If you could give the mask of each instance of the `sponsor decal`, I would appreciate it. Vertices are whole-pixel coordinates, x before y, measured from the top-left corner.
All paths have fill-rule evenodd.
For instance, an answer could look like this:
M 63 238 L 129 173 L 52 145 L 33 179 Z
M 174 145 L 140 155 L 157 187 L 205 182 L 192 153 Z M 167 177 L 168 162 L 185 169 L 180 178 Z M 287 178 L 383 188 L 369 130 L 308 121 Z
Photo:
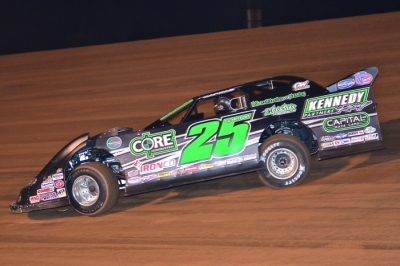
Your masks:
M 147 182 L 155 179 L 159 179 L 158 178 L 157 174 L 153 174 L 151 175 L 143 176 L 142 179 L 143 182 Z
M 225 166 L 227 162 L 225 161 L 227 160 L 221 160 L 223 161 L 218 161 L 214 163 L 214 166 L 217 166 L 215 167 L 220 166 Z
M 373 133 L 376 131 L 376 128 L 371 126 L 367 127 L 364 129 L 364 131 L 366 134 Z
M 206 164 L 200 164 L 199 168 L 202 169 L 206 169 L 211 168 L 215 165 L 213 163 L 210 163 Z
M 296 91 L 302 90 L 310 88 L 309 81 L 310 80 L 307 80 L 303 82 L 298 82 L 293 85 L 292 88 L 295 92 Z
M 332 94 L 324 96 L 307 99 L 306 102 L 303 113 L 302 118 L 306 118 L 322 116 L 326 115 L 339 114 L 343 112 L 349 112 L 353 110 L 360 111 L 373 102 L 371 101 L 367 101 L 368 94 L 369 92 L 369 88 L 363 88 L 350 91 Z
M 345 133 L 340 133 L 336 135 L 335 138 L 336 139 L 341 139 L 347 137 L 347 134 Z
M 241 162 L 241 159 L 238 157 L 233 157 L 235 158 L 231 158 L 227 159 L 227 164 L 233 164 Z
M 60 188 L 62 189 L 57 189 L 57 195 L 60 199 L 62 197 L 66 197 L 66 192 L 65 188 Z
M 346 89 L 351 87 L 355 84 L 355 80 L 351 78 L 347 79 L 346 79 L 338 82 L 337 84 L 337 88 L 340 89 Z
M 333 136 L 324 136 L 322 137 L 321 138 L 321 142 L 330 142 L 335 140 L 335 137 Z
M 342 143 L 342 141 L 340 140 L 336 140 L 332 142 L 334 146 L 340 146 Z
M 37 192 L 38 195 L 42 194 L 46 194 L 47 193 L 52 192 L 54 191 L 54 187 L 48 187 L 46 188 L 38 189 Z
M 365 135 L 365 141 L 376 140 L 379 138 L 378 133 L 375 133 L 371 134 Z
M 352 137 L 351 139 L 351 143 L 364 142 L 364 136 L 360 136 L 356 137 Z
M 52 180 L 58 180 L 63 179 L 63 173 L 56 173 L 58 174 L 54 174 L 50 177 L 52 177 Z
M 62 180 L 58 180 L 54 182 L 54 187 L 60 189 L 58 188 L 63 188 L 64 186 L 64 181 Z
M 41 188 L 54 187 L 54 181 L 50 181 L 50 182 L 43 183 L 41 184 Z
M 328 147 L 344 145 L 350 144 L 350 139 L 341 139 L 337 140 L 334 140 L 330 142 L 324 143 L 323 142 L 321 146 L 325 148 Z
M 305 97 L 306 95 L 306 94 L 303 90 L 302 92 L 294 93 L 281 97 L 272 98 L 270 99 L 266 99 L 262 101 L 252 101 L 251 103 L 251 107 L 254 107 L 264 105 L 271 104 L 288 100 L 295 99 L 293 98 Z
M 57 194 L 54 192 L 52 192 L 47 194 L 41 195 L 40 194 L 41 201 L 47 201 L 58 198 Z
M 372 104 L 372 101 L 368 100 L 370 101 L 366 101 L 365 103 L 352 105 L 345 105 L 337 107 L 334 111 L 334 114 L 339 114 L 343 112 L 345 112 L 350 113 L 350 112 L 355 110 L 356 111 L 360 111 L 364 109 L 367 106 Z
M 122 143 L 122 142 L 121 138 L 117 137 L 110 137 L 107 141 L 107 147 L 110 149 L 117 149 L 121 147 Z
M 161 162 L 159 162 L 155 163 L 142 165 L 140 167 L 140 173 L 143 174 L 147 173 L 160 171 L 163 170 L 163 166 Z
M 199 170 L 199 166 L 197 165 L 193 165 L 195 166 L 190 166 L 186 168 L 185 167 L 185 172 L 188 173 L 192 173 L 198 170 Z
M 264 116 L 273 116 L 286 114 L 296 112 L 297 108 L 297 105 L 292 103 L 288 104 L 285 103 L 279 106 L 272 105 L 274 106 L 265 109 L 262 112 Z
M 363 127 L 367 126 L 369 124 L 370 120 L 368 114 L 364 112 L 359 112 L 361 113 L 356 113 L 345 115 L 336 116 L 328 118 L 323 121 L 323 128 L 326 132 L 330 132 L 341 131 L 354 128 Z
M 365 71 L 361 71 L 355 74 L 354 73 L 355 81 L 358 85 L 363 85 L 371 83 L 373 80 L 373 76 Z
M 141 183 L 142 179 L 141 181 L 141 177 L 137 176 L 136 177 L 132 177 L 127 180 L 128 183 L 131 184 L 136 184 Z
M 140 166 L 140 173 L 142 174 L 147 173 L 160 171 L 164 169 L 165 168 L 174 167 L 176 164 L 176 162 L 173 158 L 172 160 L 156 162 L 157 163 L 145 164 Z
M 140 171 L 136 170 L 132 170 L 128 172 L 128 177 L 132 177 L 138 175 L 138 172 Z
M 31 204 L 35 203 L 40 202 L 40 196 L 36 195 L 37 196 L 33 196 L 29 197 L 30 202 Z
M 137 160 L 134 160 L 132 164 L 133 164 L 133 167 L 137 167 L 135 168 L 139 169 L 139 167 L 143 164 L 139 161 L 141 160 L 135 159 Z
M 253 113 L 246 113 L 248 114 L 244 114 L 231 117 L 226 117 L 228 118 L 223 119 L 223 123 L 229 123 L 238 122 L 242 121 L 251 120 L 251 119 L 253 115 Z
M 140 137 L 132 139 L 129 145 L 131 153 L 135 155 L 140 155 L 145 154 L 147 158 L 153 158 L 155 155 L 177 150 L 178 149 L 175 136 L 176 133 L 175 130 L 170 130 L 162 132 L 154 134 L 145 133 Z
M 158 173 L 158 178 L 160 178 L 167 177 L 171 175 L 171 172 L 169 171 L 167 172 L 162 172 Z
M 184 170 L 182 169 L 175 169 L 177 170 L 173 170 L 171 173 L 171 175 L 177 176 L 183 174 L 184 172 Z
M 334 146 L 333 142 L 325 142 L 327 143 L 322 143 L 321 145 L 323 148 L 332 147 Z
M 43 180 L 43 183 L 45 183 L 53 181 L 52 177 L 50 176 L 47 177 L 47 178 Z
M 359 130 L 357 131 L 353 131 L 346 134 L 350 137 L 362 135 L 364 134 L 364 131 L 363 130 Z
M 347 139 L 343 139 L 342 142 L 343 146 L 344 145 L 350 144 L 350 140 L 348 137 Z
M 257 154 L 256 153 L 252 153 L 254 154 L 243 155 L 243 161 L 245 161 L 252 160 L 257 158 Z

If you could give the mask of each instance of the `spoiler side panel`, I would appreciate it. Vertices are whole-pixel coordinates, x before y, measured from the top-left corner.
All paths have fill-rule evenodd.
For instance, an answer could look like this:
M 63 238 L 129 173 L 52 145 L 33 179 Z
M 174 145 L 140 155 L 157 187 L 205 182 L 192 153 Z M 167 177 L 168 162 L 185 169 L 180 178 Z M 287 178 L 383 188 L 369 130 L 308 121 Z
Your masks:
M 376 108 L 377 106 L 373 94 L 372 85 L 378 73 L 377 67 L 372 67 L 357 72 L 328 86 L 327 89 L 330 93 L 323 96 L 307 99 L 304 106 L 302 114 L 302 122 L 312 129 L 318 140 L 319 147 L 319 151 L 318 155 L 320 160 L 376 150 L 385 148 L 382 141 L 382 136 Z

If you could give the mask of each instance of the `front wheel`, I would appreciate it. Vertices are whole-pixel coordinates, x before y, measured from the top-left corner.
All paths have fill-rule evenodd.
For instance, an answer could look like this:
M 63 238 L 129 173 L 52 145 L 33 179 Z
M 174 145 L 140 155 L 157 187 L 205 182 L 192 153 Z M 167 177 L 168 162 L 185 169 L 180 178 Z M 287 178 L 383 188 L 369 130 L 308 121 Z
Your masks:
M 260 147 L 260 161 L 262 168 L 258 172 L 258 176 L 263 183 L 268 186 L 276 189 L 280 189 L 295 186 L 302 182 L 308 175 L 310 167 L 310 155 L 308 150 L 304 144 L 297 138 L 291 135 L 279 134 L 266 139 Z
M 67 189 L 72 207 L 79 213 L 90 216 L 99 215 L 104 213 L 111 209 L 116 204 L 119 195 L 119 191 L 117 179 L 111 169 L 101 163 L 91 162 L 77 167 L 71 174 L 67 182 Z

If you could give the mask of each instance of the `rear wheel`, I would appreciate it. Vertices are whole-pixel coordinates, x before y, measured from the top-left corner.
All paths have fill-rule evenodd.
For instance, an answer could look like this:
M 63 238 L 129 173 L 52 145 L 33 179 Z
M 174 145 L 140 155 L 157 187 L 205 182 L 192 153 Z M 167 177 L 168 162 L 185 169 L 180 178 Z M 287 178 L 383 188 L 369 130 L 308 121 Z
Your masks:
M 305 145 L 297 138 L 291 135 L 279 134 L 268 138 L 263 143 L 260 148 L 260 158 L 262 169 L 258 171 L 258 175 L 261 181 L 266 185 L 273 188 L 280 189 L 295 186 L 302 182 L 308 175 L 310 167 L 310 156 L 309 151 Z
M 91 216 L 103 214 L 111 209 L 116 203 L 118 199 L 119 192 L 117 179 L 111 169 L 101 163 L 91 162 L 77 167 L 71 174 L 67 182 L 67 187 L 71 205 L 79 213 Z

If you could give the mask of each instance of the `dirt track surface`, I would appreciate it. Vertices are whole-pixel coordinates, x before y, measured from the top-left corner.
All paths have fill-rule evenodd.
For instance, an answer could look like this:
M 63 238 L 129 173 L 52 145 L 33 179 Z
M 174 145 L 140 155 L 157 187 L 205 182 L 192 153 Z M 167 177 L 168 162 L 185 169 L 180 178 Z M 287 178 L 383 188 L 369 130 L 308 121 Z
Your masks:
M 44 52 L 0 57 L 0 128 L 2 133 L 0 156 L 0 265 L 290 265 L 399 265 L 400 259 L 400 136 L 399 79 L 400 63 L 400 12 L 393 13 L 246 30 Z M 8 213 L 8 205 L 15 200 L 21 188 L 32 179 L 60 148 L 77 136 L 88 131 L 93 135 L 116 126 L 129 126 L 139 129 L 166 113 L 190 97 L 254 80 L 282 74 L 299 75 L 326 85 L 357 71 L 370 66 L 377 66 L 380 72 L 373 86 L 386 149 L 378 151 L 319 162 L 313 157 L 311 175 L 300 186 L 284 190 L 273 190 L 263 186 L 254 173 L 120 199 L 116 206 L 106 215 L 94 218 L 80 216 L 72 210 L 62 213 L 49 210 L 17 215 Z

